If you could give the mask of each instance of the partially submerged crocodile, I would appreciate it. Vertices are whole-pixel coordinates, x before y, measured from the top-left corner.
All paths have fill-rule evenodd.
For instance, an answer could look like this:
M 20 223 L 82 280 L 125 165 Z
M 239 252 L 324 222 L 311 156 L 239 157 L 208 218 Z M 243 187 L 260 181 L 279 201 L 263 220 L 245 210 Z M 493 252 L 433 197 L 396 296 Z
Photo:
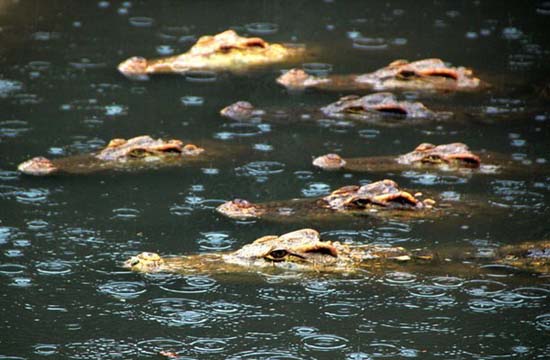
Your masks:
M 322 241 L 318 232 L 312 229 L 302 229 L 279 236 L 264 236 L 233 252 L 225 253 L 194 255 L 178 257 L 161 257 L 158 253 L 144 252 L 125 261 L 124 267 L 133 271 L 149 273 L 160 272 L 183 273 L 221 273 L 277 269 L 324 272 L 351 272 L 363 269 L 391 268 L 393 266 L 404 266 L 412 263 L 421 265 L 438 264 L 459 260 L 475 258 L 475 256 L 467 253 L 460 254 L 458 258 L 450 259 L 446 255 L 424 250 L 408 250 L 404 248 L 373 245 L 364 245 L 352 246 L 333 241 Z M 550 273 L 550 241 L 543 241 L 504 246 L 497 249 L 480 261 L 512 266 L 517 269 L 541 273 Z
M 380 92 L 361 97 L 354 95 L 344 96 L 335 102 L 316 110 L 305 112 L 301 110 L 301 114 L 293 114 L 292 110 L 288 111 L 276 110 L 272 111 L 255 108 L 251 103 L 244 101 L 239 101 L 224 108 L 219 112 L 223 116 L 238 121 L 246 121 L 263 120 L 288 122 L 290 116 L 294 120 L 307 120 L 327 118 L 338 119 L 348 119 L 373 124 L 387 126 L 410 125 L 424 122 L 445 120 L 452 117 L 452 113 L 429 110 L 422 102 L 402 101 L 398 100 L 395 95 L 385 92 Z
M 408 217 L 412 218 L 429 217 L 439 212 L 442 208 L 434 206 L 437 202 L 429 198 L 422 199 L 422 193 L 412 193 L 399 189 L 398 184 L 391 180 L 386 179 L 361 186 L 354 185 L 341 187 L 325 197 L 314 199 L 294 200 L 254 204 L 245 200 L 237 199 L 223 203 L 215 209 L 220 213 L 233 219 L 276 218 L 294 219 L 306 217 L 310 220 L 317 218 L 338 218 L 337 214 L 348 215 L 362 215 L 392 217 Z
M 440 59 L 433 58 L 409 62 L 405 60 L 395 60 L 387 66 L 371 73 L 356 75 L 333 75 L 322 77 L 311 75 L 300 69 L 291 69 L 277 79 L 278 83 L 292 90 L 302 90 L 308 88 L 337 91 L 363 90 L 374 91 L 410 90 L 427 91 L 468 91 L 479 90 L 484 86 L 480 79 L 474 76 L 472 70 L 462 67 L 452 67 L 447 65 Z
M 356 172 L 377 172 L 400 171 L 415 169 L 437 170 L 470 173 L 474 171 L 481 173 L 488 173 L 493 174 L 500 171 L 500 166 L 491 164 L 482 163 L 481 157 L 471 152 L 467 145 L 460 143 L 454 143 L 438 145 L 434 145 L 429 143 L 422 143 L 412 151 L 408 153 L 396 156 L 381 156 L 350 158 L 343 158 L 336 154 L 332 153 L 320 156 L 314 159 L 312 163 L 315 166 L 325 170 L 340 170 Z
M 234 30 L 228 30 L 213 36 L 201 36 L 196 44 L 191 47 L 188 52 L 175 56 L 157 59 L 146 59 L 142 57 L 131 57 L 118 65 L 118 70 L 123 74 L 131 78 L 145 77 L 150 74 L 169 73 L 184 73 L 195 70 L 226 71 L 241 72 L 260 66 L 299 60 L 305 55 L 305 47 L 283 45 L 275 43 L 271 44 L 260 38 L 254 37 L 250 38 L 238 36 Z
M 50 159 L 43 157 L 36 157 L 21 163 L 18 167 L 19 171 L 28 175 L 43 176 L 58 173 L 87 173 L 104 170 L 115 169 L 127 170 L 167 166 L 175 166 L 190 162 L 207 159 L 212 154 L 204 149 L 191 143 L 185 144 L 179 140 L 168 140 L 154 139 L 148 136 L 139 136 L 127 140 L 123 139 L 114 139 L 103 149 L 95 153 L 56 159 Z

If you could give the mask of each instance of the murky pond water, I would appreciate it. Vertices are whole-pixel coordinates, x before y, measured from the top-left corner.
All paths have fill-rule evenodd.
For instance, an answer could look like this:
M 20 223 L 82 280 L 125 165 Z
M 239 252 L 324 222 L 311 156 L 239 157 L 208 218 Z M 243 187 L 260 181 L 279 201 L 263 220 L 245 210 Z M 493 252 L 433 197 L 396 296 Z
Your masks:
M 74 359 L 159 358 L 162 351 L 187 359 L 345 359 L 406 358 L 439 359 L 548 358 L 550 354 L 550 284 L 547 277 L 522 274 L 493 265 L 470 274 L 418 269 L 346 274 L 313 274 L 141 275 L 122 270 L 121 261 L 141 251 L 157 251 L 163 254 L 187 254 L 233 250 L 265 234 L 280 234 L 304 227 L 316 227 L 326 238 L 359 244 L 378 243 L 417 248 L 486 248 L 550 238 L 550 172 L 545 167 L 550 159 L 550 108 L 549 103 L 550 3 L 546 1 L 517 2 L 514 6 L 495 1 L 435 1 L 423 3 L 404 1 L 187 2 L 183 1 L 0 1 L 0 282 L 0 359 L 70 358 Z M 312 109 L 334 101 L 342 94 L 309 92 L 290 94 L 273 82 L 282 69 L 275 67 L 248 75 L 214 74 L 159 76 L 146 81 L 130 81 L 116 71 L 116 64 L 132 55 L 156 57 L 184 52 L 201 34 L 215 34 L 228 28 L 274 41 L 304 43 L 316 51 L 303 67 L 313 72 L 356 73 L 372 71 L 400 58 L 414 60 L 432 56 L 472 68 L 494 87 L 482 93 L 420 95 L 429 106 L 458 113 L 461 121 L 410 127 L 380 127 L 348 121 L 320 121 L 235 123 L 221 117 L 218 109 L 242 99 L 266 108 Z M 213 212 L 216 205 L 235 197 L 258 201 L 321 196 L 340 186 L 379 180 L 389 176 L 405 188 L 438 193 L 456 202 L 474 198 L 486 206 L 460 217 L 410 221 L 352 218 L 347 221 L 287 222 L 233 221 Z M 96 150 L 115 138 L 142 135 L 213 142 L 228 155 L 199 165 L 137 172 L 105 172 L 94 174 L 37 178 L 18 174 L 16 165 L 33 156 L 60 157 Z M 442 143 L 462 141 L 471 147 L 498 153 L 521 169 L 513 174 L 461 175 L 410 171 L 387 174 L 321 172 L 311 166 L 312 157 L 332 151 L 348 156 L 387 155 L 408 152 L 421 142 Z

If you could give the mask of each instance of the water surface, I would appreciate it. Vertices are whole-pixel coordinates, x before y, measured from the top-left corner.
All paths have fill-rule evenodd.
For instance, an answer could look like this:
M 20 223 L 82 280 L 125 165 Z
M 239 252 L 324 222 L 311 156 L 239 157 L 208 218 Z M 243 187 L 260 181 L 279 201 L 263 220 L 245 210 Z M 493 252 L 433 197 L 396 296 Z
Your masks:
M 379 243 L 409 247 L 474 247 L 482 249 L 549 237 L 550 172 L 532 170 L 531 164 L 545 165 L 550 161 L 550 108 L 542 90 L 550 80 L 548 64 L 550 4 L 545 0 L 511 5 L 493 1 L 433 1 L 420 4 L 404 1 L 185 2 L 47 1 L 0 1 L 0 25 L 3 45 L 0 51 L 0 212 L 0 358 L 69 358 L 73 359 L 158 358 L 162 350 L 187 358 L 272 359 L 346 359 L 405 358 L 440 359 L 547 358 L 550 353 L 550 287 L 548 279 L 490 267 L 473 274 L 406 272 L 359 273 L 346 275 L 300 274 L 214 276 L 145 276 L 124 271 L 119 265 L 127 257 L 146 250 L 169 255 L 233 250 L 265 234 L 278 234 L 313 225 L 327 238 L 359 244 Z M 140 82 L 128 80 L 116 71 L 116 64 L 132 55 L 156 57 L 184 52 L 200 35 L 220 32 L 228 28 L 274 41 L 305 43 L 317 52 L 307 68 L 338 73 L 370 72 L 394 60 L 439 57 L 454 64 L 472 67 L 481 77 L 495 85 L 489 92 L 472 94 L 419 96 L 431 107 L 456 111 L 469 121 L 408 128 L 384 128 L 346 121 L 235 124 L 217 115 L 220 108 L 241 99 L 265 107 L 312 109 L 336 100 L 340 94 L 289 94 L 273 82 L 281 69 L 276 67 L 248 75 L 219 74 L 210 82 L 189 81 L 184 75 L 161 76 Z M 289 223 L 237 222 L 219 216 L 212 209 L 223 201 L 237 197 L 255 201 L 321 196 L 339 186 L 375 181 L 389 176 L 404 187 L 427 192 L 443 192 L 449 199 L 479 199 L 490 209 L 453 219 L 405 222 L 355 218 L 345 222 Z M 16 173 L 17 164 L 33 156 L 59 157 L 92 151 L 106 145 L 111 138 L 142 135 L 217 142 L 229 150 L 240 145 L 245 153 L 202 165 L 137 173 L 109 172 L 88 175 L 33 178 Z M 360 174 L 324 173 L 310 166 L 312 157 L 331 151 L 347 156 L 386 155 L 408 152 L 421 142 L 442 143 L 461 140 L 472 148 L 498 152 L 525 169 L 512 175 L 458 176 L 432 173 Z

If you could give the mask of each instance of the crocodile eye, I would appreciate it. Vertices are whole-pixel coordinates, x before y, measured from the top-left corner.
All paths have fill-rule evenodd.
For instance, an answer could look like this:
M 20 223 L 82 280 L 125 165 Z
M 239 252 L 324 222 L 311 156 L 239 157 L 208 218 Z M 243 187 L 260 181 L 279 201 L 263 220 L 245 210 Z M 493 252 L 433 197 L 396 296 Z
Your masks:
M 290 253 L 286 250 L 282 249 L 276 249 L 267 254 L 266 258 L 273 261 L 281 261 Z
M 147 155 L 147 151 L 143 149 L 139 148 L 138 148 L 131 150 L 128 154 L 128 156 L 138 158 L 142 158 L 146 156 Z
M 137 265 L 141 262 L 140 261 L 137 257 L 135 257 L 131 259 L 131 263 L 130 264 L 132 267 Z

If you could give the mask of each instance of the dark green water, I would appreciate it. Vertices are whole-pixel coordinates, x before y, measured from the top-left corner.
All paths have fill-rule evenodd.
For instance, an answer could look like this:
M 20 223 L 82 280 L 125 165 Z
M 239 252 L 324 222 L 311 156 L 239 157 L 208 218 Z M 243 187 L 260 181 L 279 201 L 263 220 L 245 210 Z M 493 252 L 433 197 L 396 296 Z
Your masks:
M 313 225 L 327 238 L 361 244 L 374 242 L 411 247 L 491 247 L 550 237 L 550 172 L 532 171 L 530 164 L 546 165 L 550 158 L 550 106 L 539 90 L 549 82 L 550 2 L 446 1 L 327 2 L 319 1 L 272 2 L 18 1 L 0 1 L 0 352 L 0 359 L 69 358 L 73 359 L 158 358 L 160 350 L 176 351 L 182 358 L 221 359 L 339 359 L 404 358 L 439 359 L 548 358 L 550 354 L 550 282 L 545 278 L 492 269 L 470 275 L 410 273 L 356 274 L 350 276 L 287 274 L 272 276 L 253 274 L 223 277 L 195 276 L 144 276 L 124 271 L 118 265 L 129 256 L 147 250 L 169 255 L 232 250 L 267 234 L 278 234 Z M 233 27 L 246 34 L 245 25 L 257 22 L 278 24 L 278 32 L 264 37 L 269 41 L 298 41 L 319 49 L 313 61 L 332 64 L 334 73 L 370 72 L 398 58 L 417 59 L 434 56 L 472 69 L 496 85 L 489 93 L 422 97 L 426 104 L 439 109 L 451 109 L 469 121 L 412 128 L 373 127 L 345 121 L 336 122 L 236 124 L 218 116 L 218 109 L 240 99 L 265 107 L 317 107 L 336 100 L 340 94 L 288 94 L 273 82 L 280 69 L 274 68 L 247 76 L 219 75 L 215 83 L 188 82 L 184 76 L 161 76 L 142 83 L 128 80 L 116 71 L 116 64 L 133 54 L 154 57 L 183 52 L 191 45 L 188 39 Z M 221 217 L 212 210 L 223 201 L 237 197 L 258 201 L 320 196 L 339 186 L 375 181 L 389 176 L 404 187 L 464 199 L 475 197 L 489 208 L 458 218 L 408 222 L 355 219 L 346 222 L 298 223 L 238 222 Z M 245 153 L 198 166 L 135 173 L 107 172 L 83 176 L 29 177 L 16 173 L 17 164 L 35 155 L 57 157 L 93 151 L 115 138 L 143 135 L 213 141 L 228 149 L 243 147 Z M 461 140 L 474 149 L 496 151 L 513 160 L 525 171 L 509 175 L 459 177 L 451 174 L 409 172 L 383 175 L 324 173 L 311 167 L 311 157 L 331 151 L 347 156 L 386 155 L 408 152 L 420 142 L 442 143 Z M 352 37 L 383 38 L 384 50 L 355 50 Z M 203 98 L 202 106 L 185 106 L 181 100 L 190 95 Z

